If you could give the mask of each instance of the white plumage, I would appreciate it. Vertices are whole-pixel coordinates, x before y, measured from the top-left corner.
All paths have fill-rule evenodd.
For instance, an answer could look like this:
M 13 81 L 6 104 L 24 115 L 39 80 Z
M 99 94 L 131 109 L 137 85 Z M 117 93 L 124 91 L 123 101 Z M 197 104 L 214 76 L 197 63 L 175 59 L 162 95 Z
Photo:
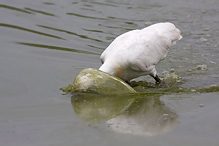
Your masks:
M 157 72 L 154 66 L 160 61 L 166 57 L 168 50 L 168 48 L 175 44 L 179 40 L 182 38 L 180 30 L 176 28 L 174 24 L 167 22 L 165 23 L 158 23 L 145 28 L 140 30 L 133 30 L 125 33 L 117 37 L 105 50 L 101 55 L 100 59 L 103 64 L 99 69 L 100 70 L 108 73 L 118 77 L 126 81 L 129 81 L 134 78 L 145 75 L 150 75 L 158 82 L 162 82 L 157 75 Z

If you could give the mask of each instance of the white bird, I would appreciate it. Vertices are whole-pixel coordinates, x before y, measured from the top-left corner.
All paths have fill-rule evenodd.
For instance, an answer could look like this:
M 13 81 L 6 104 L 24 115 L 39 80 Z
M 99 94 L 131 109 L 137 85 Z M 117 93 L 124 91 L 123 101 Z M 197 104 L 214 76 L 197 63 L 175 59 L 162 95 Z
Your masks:
M 182 38 L 180 30 L 176 28 L 174 24 L 168 22 L 164 23 L 158 23 L 147 27 L 140 30 L 133 30 L 125 33 L 117 37 L 105 50 L 101 55 L 100 59 L 103 64 L 99 69 L 100 70 L 123 79 L 125 81 L 129 81 L 137 77 L 145 75 L 149 75 L 153 77 L 156 81 L 160 83 L 161 81 L 157 74 L 155 67 L 155 65 L 165 58 L 168 52 L 168 50 L 172 45 L 176 44 L 176 42 Z

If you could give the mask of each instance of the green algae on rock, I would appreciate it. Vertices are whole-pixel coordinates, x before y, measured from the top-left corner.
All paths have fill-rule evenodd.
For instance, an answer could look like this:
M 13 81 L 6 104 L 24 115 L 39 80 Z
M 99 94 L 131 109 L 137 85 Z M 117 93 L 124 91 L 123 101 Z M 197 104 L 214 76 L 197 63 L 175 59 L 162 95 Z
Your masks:
M 130 86 L 127 83 L 120 79 L 107 73 L 101 71 L 93 68 L 85 68 L 87 69 L 83 69 L 75 79 L 73 83 L 72 89 L 71 92 L 88 93 L 108 94 L 123 94 L 136 93 L 136 91 Z

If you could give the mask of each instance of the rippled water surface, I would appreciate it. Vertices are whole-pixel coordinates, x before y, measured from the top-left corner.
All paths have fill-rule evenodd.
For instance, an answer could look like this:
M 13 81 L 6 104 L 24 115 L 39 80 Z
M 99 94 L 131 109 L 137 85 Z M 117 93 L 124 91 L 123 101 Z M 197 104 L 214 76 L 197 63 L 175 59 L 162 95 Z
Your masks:
M 0 5 L 0 136 L 1 145 L 51 145 L 98 146 L 107 145 L 142 145 L 183 146 L 187 145 L 200 146 L 210 145 L 217 146 L 219 142 L 218 138 L 219 132 L 219 96 L 218 92 L 219 80 L 219 8 L 219 0 L 137 0 L 133 1 L 129 0 L 80 0 L 76 1 L 70 0 L 35 0 L 1 0 Z M 71 83 L 81 70 L 88 67 L 97 68 L 101 65 L 99 57 L 102 52 L 116 36 L 133 29 L 139 29 L 154 23 L 167 21 L 172 22 L 182 31 L 183 39 L 171 48 L 166 59 L 156 66 L 160 76 L 164 78 L 173 75 L 178 79 L 170 83 L 171 87 L 165 88 L 155 85 L 153 80 L 149 77 L 141 77 L 130 83 L 138 92 L 153 92 L 153 94 L 144 94 L 137 96 L 126 95 L 117 97 L 94 95 L 69 95 L 63 96 L 59 88 Z M 169 94 L 161 94 L 164 92 Z

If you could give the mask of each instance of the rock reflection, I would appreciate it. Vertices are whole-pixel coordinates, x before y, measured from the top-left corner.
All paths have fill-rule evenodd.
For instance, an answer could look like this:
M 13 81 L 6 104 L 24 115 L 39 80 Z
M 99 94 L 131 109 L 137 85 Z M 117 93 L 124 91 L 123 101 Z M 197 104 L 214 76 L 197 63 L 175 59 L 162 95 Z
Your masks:
M 108 95 L 86 94 L 76 94 L 72 96 L 72 105 L 75 112 L 80 118 L 89 123 L 97 123 L 105 121 L 112 130 L 119 133 L 124 133 L 136 135 L 141 135 L 145 136 L 154 135 L 165 132 L 167 132 L 177 126 L 179 123 L 178 115 L 164 104 L 160 99 L 160 94 L 154 94 L 116 95 Z
M 123 113 L 119 116 L 115 118 L 108 121 L 107 122 L 110 126 L 111 128 L 117 132 L 123 133 L 127 133 L 137 135 L 155 135 L 160 133 L 167 132 L 178 125 L 179 125 L 179 122 L 178 115 L 172 111 L 161 101 L 160 102 L 159 96 L 147 96 L 149 97 L 144 96 L 143 98 L 136 99 L 134 103 Z
M 126 94 L 120 95 L 115 95 L 117 96 L 111 95 L 91 94 L 87 94 L 83 93 L 85 94 L 77 94 L 73 95 L 71 101 L 75 112 L 80 118 L 89 123 L 96 123 L 109 120 L 121 114 L 127 109 L 129 108 L 132 103 L 136 100 L 130 96 L 132 95 L 124 95 Z

